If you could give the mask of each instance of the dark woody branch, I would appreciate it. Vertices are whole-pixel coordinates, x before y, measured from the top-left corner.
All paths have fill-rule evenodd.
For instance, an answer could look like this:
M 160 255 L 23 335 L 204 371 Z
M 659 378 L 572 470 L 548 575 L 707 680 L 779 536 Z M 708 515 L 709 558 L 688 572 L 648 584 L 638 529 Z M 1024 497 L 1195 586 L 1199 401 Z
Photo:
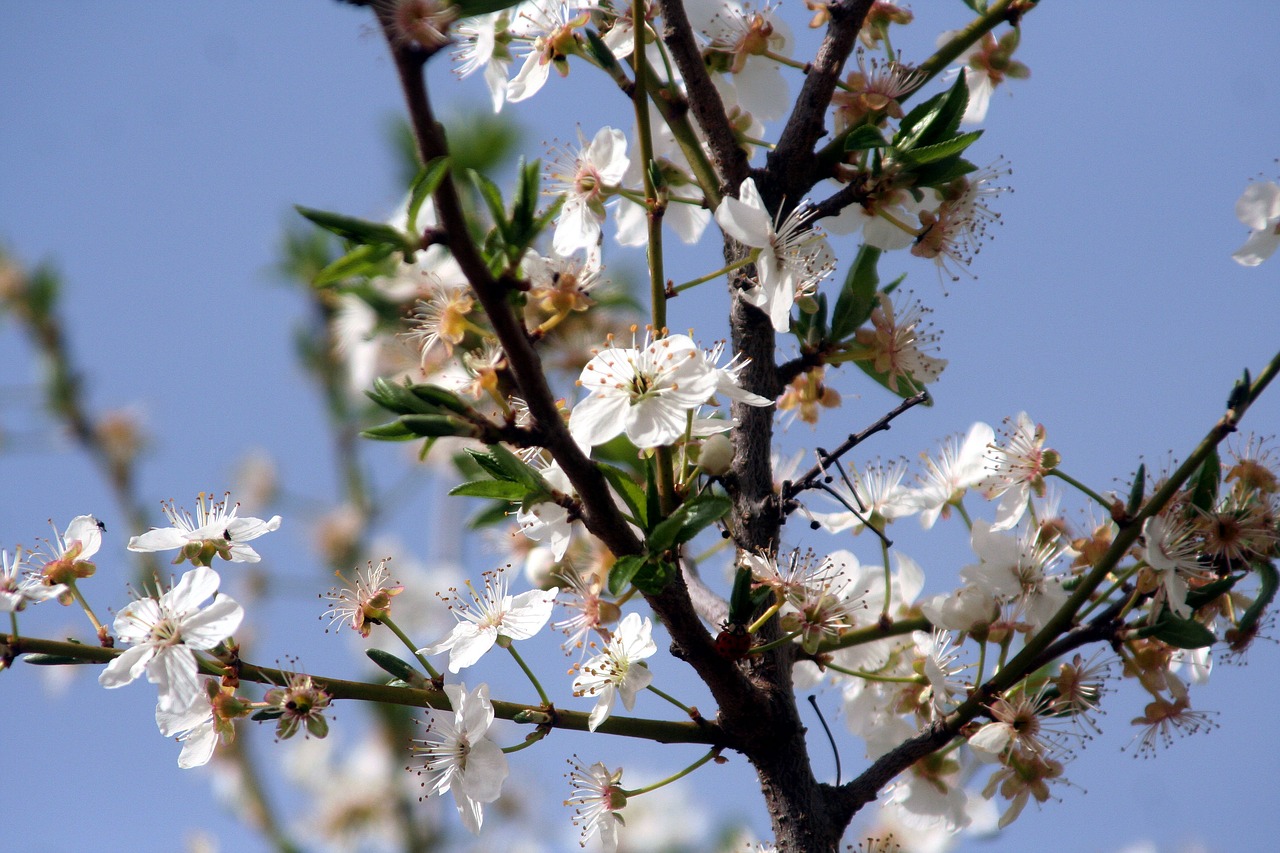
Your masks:
M 793 205 L 803 197 L 818 179 L 813 154 L 816 143 L 826 132 L 825 116 L 840 75 L 851 52 L 872 0 L 840 0 L 829 5 L 830 21 L 825 38 L 809 70 L 790 116 L 775 148 L 767 157 L 767 180 L 759 189 L 773 209 L 785 199 Z

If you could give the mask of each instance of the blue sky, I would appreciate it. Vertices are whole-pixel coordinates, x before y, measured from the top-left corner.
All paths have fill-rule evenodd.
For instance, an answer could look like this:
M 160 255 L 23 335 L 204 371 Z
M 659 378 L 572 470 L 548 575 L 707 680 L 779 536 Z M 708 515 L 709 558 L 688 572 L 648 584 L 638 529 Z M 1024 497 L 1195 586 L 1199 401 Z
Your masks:
M 156 438 L 139 483 L 149 504 L 230 487 L 237 460 L 254 448 L 273 455 L 293 500 L 277 508 L 286 525 L 258 548 L 290 602 L 263 602 L 255 643 L 264 662 L 296 652 L 316 672 L 354 672 L 349 643 L 320 634 L 315 596 L 332 582 L 307 547 L 306 507 L 337 494 L 325 441 L 309 424 L 322 417 L 321 402 L 293 362 L 291 333 L 306 311 L 300 297 L 272 280 L 279 236 L 294 203 L 375 218 L 387 215 L 401 196 L 385 126 L 401 107 L 393 70 L 365 13 L 340 4 L 283 1 L 267 4 L 5 4 L 0 20 L 0 242 L 24 263 L 52 259 L 63 273 L 69 330 L 96 407 L 133 406 Z M 1033 75 L 996 92 L 974 160 L 1009 162 L 1014 190 L 997 202 L 1004 221 L 974 264 L 975 279 L 949 284 L 944 299 L 932 270 L 909 258 L 887 257 L 880 270 L 909 271 L 908 284 L 932 305 L 950 365 L 934 392 L 939 404 L 903 420 L 867 454 L 910 457 L 979 419 L 993 423 L 1024 409 L 1045 426 L 1068 471 L 1100 490 L 1115 489 L 1145 455 L 1149 468 L 1187 451 L 1220 414 L 1230 384 L 1244 367 L 1259 368 L 1280 346 L 1280 261 L 1245 270 L 1228 257 L 1246 235 L 1232 211 L 1248 179 L 1280 173 L 1280 93 L 1274 44 L 1280 8 L 1257 2 L 1229 6 L 1044 2 L 1026 21 L 1021 57 Z M 1171 851 L 1196 840 L 1218 850 L 1269 850 L 1277 822 L 1271 788 L 1280 756 L 1260 743 L 1280 667 L 1280 648 L 1262 641 L 1245 667 L 1220 667 L 1194 698 L 1221 726 L 1143 761 L 1122 753 L 1141 700 L 1128 689 L 1109 697 L 1105 731 L 1067 770 L 1076 785 L 993 841 L 970 843 L 970 850 L 1109 851 L 1146 838 Z M 2 675 L 8 733 L 0 744 L 0 765 L 28 808 L 11 809 L 5 835 L 33 851 L 75 850 L 92 843 L 143 852 L 174 850 L 193 828 L 207 827 L 227 850 L 266 849 L 212 801 L 209 774 L 176 769 L 177 748 L 155 732 L 150 689 L 138 685 L 108 694 L 83 673 L 57 695 L 23 669 Z M 127 601 L 124 525 L 85 460 L 48 429 L 25 394 L 37 368 L 12 324 L 0 324 L 0 483 L 0 546 L 28 543 L 83 511 L 107 520 L 113 557 L 101 560 L 95 600 L 118 609 Z M 542 156 L 544 140 L 631 122 L 604 83 L 581 66 L 511 113 L 528 128 L 528 155 Z M 740 761 L 696 775 L 693 790 L 726 815 L 760 811 L 748 769 Z M 931 589 L 948 589 L 970 556 L 963 536 L 943 534 L 934 544 L 902 525 L 904 546 L 929 572 Z M 845 407 L 814 436 L 798 425 L 786 437 L 792 445 L 824 443 L 874 419 L 891 404 L 878 390 L 848 384 Z M 965 20 L 956 1 L 942 13 L 920 4 L 918 21 L 897 42 L 909 58 L 922 59 L 938 31 Z M 390 523 L 408 546 L 427 552 L 439 532 L 421 496 Z M 84 632 L 71 612 L 46 606 L 23 627 L 47 636 Z M 438 68 L 432 78 L 443 103 L 488 102 L 478 80 L 459 84 Z M 1245 428 L 1271 435 L 1280 423 L 1280 393 L 1252 410 Z M 696 324 L 719 292 L 672 304 L 672 327 Z M 550 764 L 595 745 L 566 739 L 535 759 Z M 385 446 L 370 452 L 387 478 L 404 455 Z M 261 757 L 276 749 L 265 729 L 253 742 Z

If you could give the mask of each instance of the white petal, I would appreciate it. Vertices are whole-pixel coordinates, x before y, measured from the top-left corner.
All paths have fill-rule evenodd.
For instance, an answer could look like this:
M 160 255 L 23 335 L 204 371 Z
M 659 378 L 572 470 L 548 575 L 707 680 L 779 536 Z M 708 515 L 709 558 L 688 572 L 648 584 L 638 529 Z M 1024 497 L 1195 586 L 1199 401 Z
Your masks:
M 226 594 L 218 594 L 212 604 L 183 621 L 181 628 L 183 642 L 191 648 L 205 650 L 210 649 L 230 636 L 239 628 L 244 616 L 244 609 Z
M 113 659 L 100 674 L 99 679 L 100 686 L 110 689 L 117 688 L 130 683 L 143 673 L 147 664 L 154 655 L 154 649 L 147 645 L 137 645 L 125 650 L 121 655 Z

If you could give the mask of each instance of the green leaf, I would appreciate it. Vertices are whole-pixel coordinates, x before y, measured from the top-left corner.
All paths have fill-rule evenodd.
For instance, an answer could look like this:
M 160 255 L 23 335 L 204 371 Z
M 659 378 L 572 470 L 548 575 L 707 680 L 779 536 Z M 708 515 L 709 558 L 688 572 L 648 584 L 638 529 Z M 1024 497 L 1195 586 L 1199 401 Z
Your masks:
M 424 676 L 414 666 L 394 655 L 379 649 L 367 649 L 366 654 L 372 662 L 393 676 L 411 685 L 416 683 L 420 684 L 425 681 Z
M 495 479 L 507 481 L 511 480 L 502 467 L 488 452 L 468 448 L 466 452 L 482 469 Z
M 647 527 L 647 511 L 646 496 L 643 488 L 633 480 L 629 474 L 621 469 L 605 463 L 597 463 L 597 467 L 609 483 L 622 498 L 638 525 L 643 529 Z
M 639 555 L 628 555 L 618 559 L 609 570 L 608 581 L 608 588 L 611 595 L 617 596 L 627 589 L 635 575 L 644 566 L 645 558 Z
M 848 151 L 887 147 L 889 143 L 884 138 L 882 133 L 878 128 L 868 125 L 862 125 L 849 132 L 844 141 L 844 150 Z
M 1232 575 L 1211 582 L 1202 586 L 1190 589 L 1186 598 L 1186 603 L 1193 610 L 1197 610 L 1201 607 L 1210 603 L 1227 592 L 1241 579 L 1242 575 Z
M 21 656 L 21 660 L 25 663 L 36 665 L 47 666 L 76 665 L 94 663 L 90 661 L 83 660 L 73 657 L 63 655 L 42 653 L 32 653 Z
M 366 395 L 376 404 L 397 414 L 440 414 L 440 408 L 416 395 L 407 387 L 380 377 L 374 380 L 373 388 L 365 391 Z
M 1191 484 L 1191 505 L 1205 512 L 1211 512 L 1217 501 L 1218 489 L 1221 476 L 1221 463 L 1216 447 L 1213 447 L 1193 478 Z
M 518 5 L 524 0 L 454 0 L 453 4 L 458 11 L 458 18 L 467 18 L 508 9 Z
M 446 155 L 435 158 L 420 170 L 411 185 L 409 201 L 407 212 L 408 220 L 408 229 L 412 232 L 417 233 L 417 219 L 423 204 L 438 188 L 447 174 L 451 165 L 450 160 Z
M 416 384 L 407 386 L 408 390 L 415 396 L 428 404 L 461 414 L 471 412 L 470 406 L 454 393 L 438 386 L 427 384 Z
M 392 422 L 368 428 L 361 432 L 361 436 L 372 440 L 389 441 L 405 441 L 417 439 L 421 436 L 410 430 L 397 419 Z
M 660 554 L 674 546 L 690 540 L 708 526 L 725 515 L 732 508 L 732 501 L 723 495 L 704 494 L 690 500 L 678 507 L 671 515 L 655 525 L 646 538 L 648 552 L 652 555 Z
M 468 522 L 468 526 L 472 529 L 480 529 L 499 524 L 507 524 L 510 520 L 510 507 L 508 503 L 503 502 L 492 504 L 472 516 Z
M 864 244 L 860 249 L 848 273 L 835 305 L 831 320 L 831 338 L 836 341 L 846 341 L 869 317 L 876 304 L 876 296 L 879 283 L 877 265 L 882 250 Z
M 1193 649 L 1211 646 L 1216 640 L 1215 634 L 1200 623 L 1189 619 L 1181 619 L 1173 616 L 1166 610 L 1154 625 L 1146 626 L 1138 631 L 1139 637 L 1153 637 L 1175 648 Z
M 448 494 L 452 496 L 466 496 L 499 499 L 514 502 L 520 502 L 529 494 L 527 489 L 521 484 L 513 482 L 500 480 L 479 480 L 464 483 L 451 489 Z
M 330 263 L 318 272 L 312 280 L 312 284 L 317 287 L 323 287 L 353 278 L 371 278 L 384 274 L 387 269 L 386 261 L 397 251 L 397 247 L 387 244 L 368 244 L 357 246 L 349 252 Z
M 959 74 L 951 89 L 944 93 L 940 93 L 920 104 L 906 115 L 900 123 L 899 130 L 894 139 L 893 146 L 898 155 L 923 146 L 928 146 L 947 140 L 955 134 L 968 103 L 968 91 L 963 74 Z
M 1259 620 L 1263 617 L 1280 587 L 1280 576 L 1273 562 L 1258 562 L 1253 565 L 1253 569 L 1259 580 L 1259 588 L 1254 599 L 1240 619 L 1237 625 L 1237 632 L 1244 637 L 1255 633 Z
M 982 135 L 983 131 L 979 130 L 956 136 L 935 144 L 917 147 L 903 154 L 896 158 L 901 165 L 908 167 L 914 167 L 938 162 L 951 157 L 956 157 L 966 149 Z
M 427 414 L 410 414 L 400 416 L 397 423 L 414 436 L 421 437 L 438 437 L 447 436 L 478 437 L 479 431 L 474 425 L 461 421 L 449 415 Z M 385 438 L 396 435 L 392 433 L 385 435 L 372 433 L 380 428 L 376 427 L 362 433 L 368 437 L 375 438 Z
M 971 162 L 959 157 L 918 167 L 914 172 L 917 187 L 945 187 L 961 177 L 977 170 L 976 166 Z
M 1129 494 L 1126 506 L 1126 513 L 1130 516 L 1135 515 L 1141 507 L 1142 501 L 1145 495 L 1145 463 L 1140 463 L 1134 477 L 1134 481 Z
M 651 559 L 644 562 L 640 568 L 632 577 L 631 583 L 644 594 L 656 594 L 662 592 L 675 577 L 677 570 L 676 565 L 668 561 L 657 559 Z
M 523 484 L 531 491 L 549 493 L 552 487 L 529 465 L 503 446 L 496 444 L 489 447 L 489 454 L 506 475 L 503 479 L 507 479 Z
M 505 205 L 499 189 L 495 183 L 487 177 L 474 170 L 468 170 L 467 174 L 488 208 L 495 225 L 504 238 L 504 242 L 508 234 L 508 226 Z
M 361 244 L 386 244 L 401 252 L 413 253 L 417 248 L 409 238 L 398 230 L 384 223 L 368 221 L 340 214 L 308 208 L 301 206 L 294 207 L 303 216 L 318 226 L 345 239 Z

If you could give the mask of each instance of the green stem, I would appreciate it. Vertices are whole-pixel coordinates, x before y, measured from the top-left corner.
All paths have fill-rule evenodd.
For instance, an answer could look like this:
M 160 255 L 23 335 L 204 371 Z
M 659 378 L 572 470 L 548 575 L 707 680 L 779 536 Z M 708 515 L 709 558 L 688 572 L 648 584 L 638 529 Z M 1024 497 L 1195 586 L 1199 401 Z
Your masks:
M 967 529 L 971 532 L 973 527 L 973 522 L 963 503 L 963 498 L 960 498 L 952 504 L 957 510 L 966 525 Z
M 825 668 L 850 676 L 870 681 L 889 683 L 914 684 L 926 684 L 927 680 L 923 675 L 901 676 L 890 676 L 845 668 L 837 665 L 828 663 Z
M 754 634 L 761 630 L 767 621 L 779 612 L 782 605 L 782 601 L 775 601 L 764 613 L 747 628 L 748 634 Z
M 677 707 L 692 718 L 697 718 L 698 716 L 696 712 L 673 697 L 651 684 L 646 687 L 646 689 Z
M 499 637 L 499 643 L 505 647 L 523 671 L 535 688 L 542 702 L 543 706 L 548 707 L 552 704 L 540 683 L 523 659 L 515 649 L 509 638 L 503 637 Z
M 657 720 L 612 715 L 597 727 L 597 732 L 661 742 L 699 743 L 717 745 L 728 745 L 729 740 L 717 724 L 704 720 L 698 723 Z M 316 686 L 334 699 L 347 699 L 410 707 L 449 710 L 450 706 L 443 690 L 394 686 L 385 684 L 351 681 L 312 674 Z M 123 650 L 73 642 L 0 634 L 0 644 L 8 644 L 14 654 L 41 654 L 83 662 L 105 664 L 122 654 Z M 237 669 L 240 680 L 275 687 L 286 682 L 293 673 L 240 661 Z M 589 732 L 590 713 L 556 709 L 551 726 L 559 729 Z M 525 704 L 494 700 L 491 704 L 497 718 L 512 720 L 531 711 L 541 714 L 546 711 Z M 199 662 L 201 673 L 220 677 L 227 673 L 227 667 L 202 658 Z
M 755 655 L 760 655 L 764 653 L 788 644 L 802 633 L 799 629 L 785 635 L 773 641 L 751 648 L 750 654 Z
M 760 249 L 753 249 L 747 256 L 715 271 L 673 287 L 672 291 L 678 293 L 696 286 L 716 279 L 722 276 L 752 264 L 759 257 Z
M 66 584 L 74 599 L 79 603 L 92 625 L 100 641 L 104 643 L 109 636 L 109 632 L 103 624 L 96 617 L 87 601 L 79 590 L 75 578 L 69 580 Z
M 1050 476 L 1054 476 L 1062 480 L 1083 493 L 1099 504 L 1105 510 L 1110 510 L 1112 506 L 1112 502 L 1108 501 L 1102 496 L 1079 481 L 1060 470 L 1055 468 L 1048 472 Z
M 516 745 L 500 748 L 504 754 L 509 754 L 517 752 L 527 748 L 535 744 L 546 737 L 548 730 L 540 728 L 528 735 L 522 743 Z
M 766 49 L 760 55 L 776 62 L 782 65 L 801 70 L 807 73 L 812 69 L 810 63 L 803 62 L 795 59 Z M 836 87 L 840 88 L 846 91 L 853 91 L 851 87 L 846 83 L 837 79 L 835 82 Z
M 721 749 L 717 747 L 712 749 L 704 756 L 676 774 L 653 784 L 636 789 L 626 790 L 622 793 L 629 797 L 643 794 L 657 789 L 680 779 L 692 772 L 719 755 Z
M 888 542 L 882 535 L 880 540 L 881 546 L 883 566 L 884 588 L 884 599 L 881 616 L 882 620 L 888 619 L 891 601 L 892 581 L 890 566 Z
M 384 617 L 379 621 L 384 625 L 409 649 L 417 660 L 425 669 L 431 678 L 438 681 L 441 677 L 440 673 L 436 671 L 424 655 L 419 652 L 417 647 L 405 633 L 401 630 L 397 624 L 388 617 Z

